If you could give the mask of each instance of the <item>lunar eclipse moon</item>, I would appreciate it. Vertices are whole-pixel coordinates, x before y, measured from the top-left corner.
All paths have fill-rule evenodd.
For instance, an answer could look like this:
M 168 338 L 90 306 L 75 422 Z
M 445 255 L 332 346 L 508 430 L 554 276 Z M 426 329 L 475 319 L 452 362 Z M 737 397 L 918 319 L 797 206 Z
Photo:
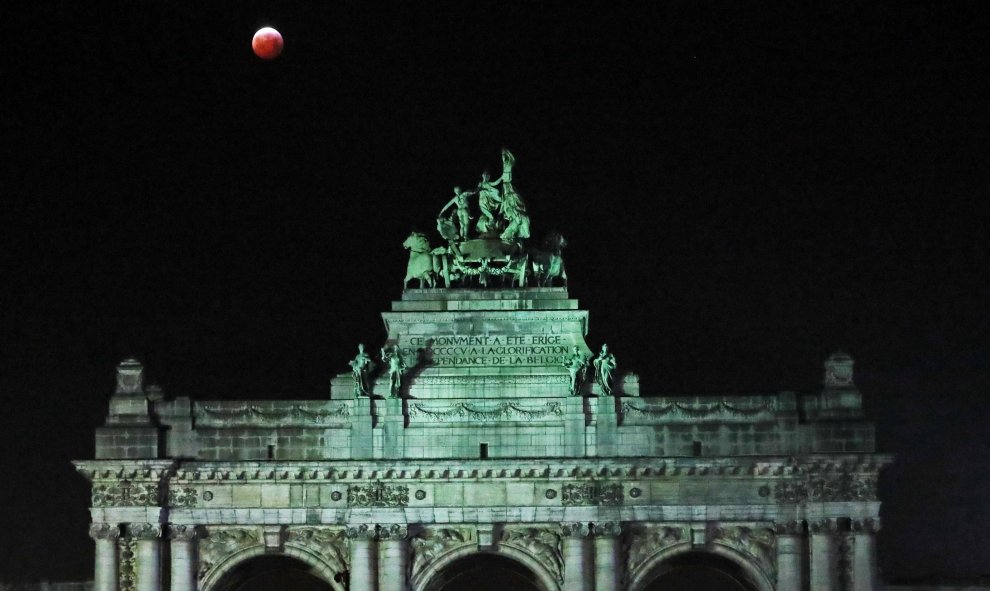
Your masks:
M 259 57 L 266 60 L 272 60 L 279 56 L 283 48 L 283 40 L 281 34 L 273 28 L 269 27 L 264 27 L 256 32 L 252 40 L 252 48 L 255 54 Z

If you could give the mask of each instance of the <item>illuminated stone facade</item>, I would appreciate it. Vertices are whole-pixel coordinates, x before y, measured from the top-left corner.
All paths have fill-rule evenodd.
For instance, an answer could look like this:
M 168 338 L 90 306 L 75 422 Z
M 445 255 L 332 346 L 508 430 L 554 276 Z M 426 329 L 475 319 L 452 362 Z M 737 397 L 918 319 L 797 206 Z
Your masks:
M 96 431 L 96 458 L 75 463 L 92 484 L 92 536 L 96 544 L 95 591 L 210 591 L 254 556 L 280 554 L 302 560 L 334 589 L 433 591 L 451 564 L 481 552 L 517 561 L 542 591 L 644 590 L 680 559 L 710 556 L 732 566 L 750 589 L 877 590 L 875 536 L 878 526 L 877 472 L 893 458 L 875 453 L 873 424 L 864 419 L 849 357 L 838 353 L 826 361 L 823 387 L 819 392 L 697 398 L 641 396 L 636 375 L 615 373 L 607 396 L 591 362 L 566 368 L 570 356 L 593 357 L 585 341 L 589 317 L 563 287 L 407 289 L 384 315 L 388 341 L 331 382 L 330 395 L 292 401 L 260 401 L 167 399 L 143 386 L 143 368 L 131 359 L 121 364 L 107 422 Z

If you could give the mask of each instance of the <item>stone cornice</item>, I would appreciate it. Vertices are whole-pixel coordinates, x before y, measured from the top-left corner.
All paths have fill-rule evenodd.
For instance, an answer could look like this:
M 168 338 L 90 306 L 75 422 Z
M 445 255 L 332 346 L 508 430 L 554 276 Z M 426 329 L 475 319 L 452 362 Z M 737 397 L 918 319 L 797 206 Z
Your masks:
M 596 480 L 677 477 L 741 477 L 793 478 L 798 476 L 851 474 L 874 476 L 894 458 L 884 454 L 807 455 L 800 460 L 776 457 L 678 458 L 647 460 L 627 460 L 619 458 L 603 458 L 603 462 L 559 460 L 550 465 L 527 460 L 459 460 L 455 469 L 448 460 L 426 461 L 392 460 L 358 460 L 323 462 L 191 462 L 178 464 L 173 470 L 164 471 L 170 481 L 179 483 L 259 481 L 325 481 L 358 482 L 393 480 L 447 481 L 454 479 L 477 480 L 514 479 L 563 480 L 572 482 L 577 478 Z M 113 480 L 131 476 L 132 472 L 118 470 L 119 461 L 107 461 L 105 469 L 89 466 L 91 479 Z
M 123 480 L 155 482 L 172 475 L 179 460 L 172 459 L 154 460 L 131 460 L 109 459 L 107 460 L 77 460 L 72 462 L 78 472 L 90 481 L 101 480 Z

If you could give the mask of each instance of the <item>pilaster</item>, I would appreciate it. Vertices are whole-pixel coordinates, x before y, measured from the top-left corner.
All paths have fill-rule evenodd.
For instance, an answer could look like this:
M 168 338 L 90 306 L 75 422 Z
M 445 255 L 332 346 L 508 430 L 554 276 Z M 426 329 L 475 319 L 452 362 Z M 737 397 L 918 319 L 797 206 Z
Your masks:
M 799 521 L 775 522 L 774 527 L 776 533 L 777 555 L 777 591 L 799 591 L 804 580 L 803 563 L 803 525 Z
M 409 553 L 407 540 L 408 534 L 408 527 L 403 524 L 380 525 L 377 531 L 378 543 L 378 578 L 380 591 L 406 591 L 406 575 L 408 568 Z
M 118 526 L 104 523 L 92 523 L 88 533 L 95 542 L 94 582 L 94 591 L 118 591 L 118 560 L 117 541 L 120 535 L 120 530 Z
M 349 588 L 356 590 L 361 589 L 370 591 L 376 589 L 376 570 L 375 549 L 372 543 L 376 535 L 375 527 L 364 524 L 356 524 L 347 527 L 346 534 L 350 541 L 350 579 Z
M 833 591 L 837 589 L 837 578 L 835 554 L 835 534 L 837 529 L 835 520 L 830 519 L 823 519 L 809 523 L 811 533 L 810 554 L 810 584 L 811 591 Z
M 561 532 L 563 540 L 562 549 L 564 564 L 564 572 L 563 589 L 570 591 L 591 591 L 591 585 L 593 578 L 591 545 L 589 536 L 591 527 L 586 523 L 569 523 L 561 525 Z
M 594 538 L 594 569 L 595 591 L 613 591 L 621 588 L 622 576 L 622 562 L 620 558 L 620 543 L 621 527 L 619 523 L 613 522 L 604 522 L 590 525 Z
M 161 591 L 161 551 L 160 542 L 162 534 L 162 525 L 153 523 L 137 523 L 128 526 L 128 532 L 136 542 L 136 550 L 135 554 L 136 562 L 135 568 L 136 574 L 135 591 Z
M 197 544 L 198 536 L 194 525 L 169 525 L 168 530 L 168 537 L 170 541 L 170 557 L 171 591 L 196 591 L 197 583 L 196 573 L 197 557 Z
M 854 542 L 853 566 L 852 570 L 854 591 L 874 591 L 881 588 L 877 579 L 876 534 L 880 528 L 880 519 L 868 519 L 853 520 L 852 527 Z

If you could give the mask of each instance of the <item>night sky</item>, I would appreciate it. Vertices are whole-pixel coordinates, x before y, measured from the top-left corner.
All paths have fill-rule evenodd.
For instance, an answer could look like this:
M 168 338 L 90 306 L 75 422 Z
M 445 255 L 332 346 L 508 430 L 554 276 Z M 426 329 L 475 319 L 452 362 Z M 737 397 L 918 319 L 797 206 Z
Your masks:
M 0 580 L 81 580 L 93 576 L 87 486 L 68 461 L 93 455 L 93 429 L 104 420 L 116 362 L 135 354 L 167 394 L 209 399 L 326 397 L 331 376 L 345 371 L 358 341 L 376 348 L 386 335 L 378 313 L 399 297 L 407 256 L 400 244 L 414 227 L 434 234 L 434 217 L 455 186 L 473 186 L 485 168 L 498 175 L 503 145 L 517 155 L 514 184 L 529 206 L 536 238 L 555 228 L 565 236 L 570 292 L 591 314 L 589 345 L 610 344 L 623 368 L 639 372 L 645 395 L 768 393 L 816 388 L 825 356 L 841 347 L 853 355 L 867 411 L 878 423 L 880 448 L 900 457 L 881 479 L 882 518 L 880 562 L 886 576 L 990 573 L 990 348 L 988 258 L 990 108 L 987 12 L 979 5 L 888 10 L 828 2 L 760 9 L 690 4 L 576 10 L 571 3 L 410 3 L 389 10 L 366 2 L 40 2 L 5 9 L 0 124 L 3 171 L 0 177 L 0 378 L 3 487 L 0 502 Z M 266 24 L 282 31 L 286 50 L 267 63 L 250 53 L 252 33 Z

